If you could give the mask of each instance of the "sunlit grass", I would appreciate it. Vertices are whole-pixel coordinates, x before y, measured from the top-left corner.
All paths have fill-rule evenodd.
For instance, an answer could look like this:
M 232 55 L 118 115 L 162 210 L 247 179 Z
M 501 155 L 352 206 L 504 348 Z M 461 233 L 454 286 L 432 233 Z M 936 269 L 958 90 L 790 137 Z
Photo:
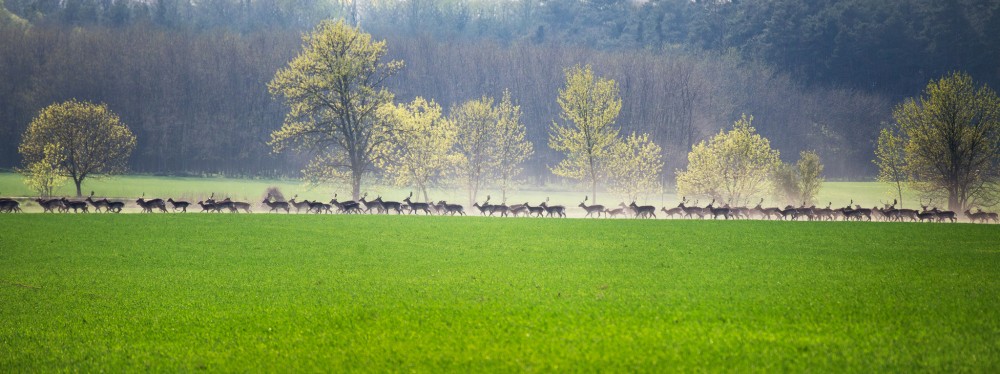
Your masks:
M 0 215 L 0 367 L 12 372 L 95 371 L 399 371 L 632 371 L 995 372 L 1000 368 L 1000 252 L 1000 226 L 959 224 L 816 223 L 529 219 L 509 220 L 439 217 L 232 215 Z

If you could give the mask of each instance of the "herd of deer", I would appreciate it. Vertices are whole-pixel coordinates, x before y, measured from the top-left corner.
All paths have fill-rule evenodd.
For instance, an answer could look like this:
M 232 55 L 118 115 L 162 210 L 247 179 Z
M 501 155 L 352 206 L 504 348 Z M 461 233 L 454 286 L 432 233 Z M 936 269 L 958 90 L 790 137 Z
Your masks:
M 706 207 L 699 207 L 697 201 L 691 203 L 684 197 L 677 207 L 671 208 L 664 207 L 659 210 L 666 218 L 734 219 L 824 220 L 955 222 L 960 218 L 955 212 L 940 210 L 921 203 L 922 210 L 896 208 L 897 202 L 883 203 L 883 207 L 864 208 L 851 202 L 843 208 L 832 208 L 832 202 L 824 208 L 810 206 L 762 207 L 763 199 L 753 208 L 744 207 L 716 206 L 714 198 Z M 464 207 L 458 204 L 452 204 L 442 200 L 436 203 L 411 201 L 412 193 L 400 202 L 386 201 L 380 196 L 368 201 L 366 192 L 358 201 L 337 201 L 337 195 L 328 203 L 307 200 L 297 201 L 298 195 L 287 201 L 280 201 L 269 194 L 261 203 L 273 212 L 282 212 L 329 213 L 358 214 L 364 213 L 385 214 L 392 212 L 399 214 L 411 214 L 466 215 Z M 474 203 L 473 207 L 483 216 L 567 217 L 566 207 L 561 205 L 549 205 L 549 198 L 534 207 L 528 203 L 510 205 L 490 203 L 489 195 L 484 203 Z M 64 199 L 33 199 L 46 212 L 89 212 L 91 207 L 96 211 L 120 213 L 125 207 L 124 201 L 94 200 L 92 192 L 84 201 Z M 657 218 L 655 206 L 640 206 L 633 201 L 627 205 L 623 202 L 611 209 L 601 205 L 587 205 L 590 196 L 585 196 L 585 200 L 578 205 L 586 213 L 584 217 L 612 217 Z M 232 201 L 229 197 L 217 202 L 212 194 L 209 199 L 197 202 L 204 212 L 251 213 L 251 203 Z M 134 202 L 144 213 L 167 212 L 167 204 L 171 205 L 173 211 L 187 212 L 187 208 L 193 204 L 186 201 L 165 200 L 158 198 L 146 200 L 144 194 Z M 963 213 L 969 222 L 998 223 L 998 214 L 977 209 L 976 213 L 966 209 Z M 7 198 L 0 198 L 0 213 L 22 212 L 18 201 Z

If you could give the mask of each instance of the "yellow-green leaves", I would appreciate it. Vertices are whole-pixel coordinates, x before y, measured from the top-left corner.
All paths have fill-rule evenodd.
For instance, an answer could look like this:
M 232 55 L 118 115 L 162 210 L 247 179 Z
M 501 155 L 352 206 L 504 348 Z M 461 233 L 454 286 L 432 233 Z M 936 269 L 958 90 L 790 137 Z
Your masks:
M 707 141 L 703 141 L 696 145 L 688 155 L 689 162 L 687 170 L 677 170 L 677 194 L 706 196 L 730 204 L 744 204 L 748 198 L 756 197 L 769 192 L 771 187 L 769 180 L 771 173 L 780 164 L 779 151 L 771 149 L 769 140 L 756 133 L 752 125 L 753 117 L 744 115 L 734 125 L 730 131 L 723 131 Z
M 278 71 L 268 87 L 272 95 L 283 100 L 289 109 L 282 128 L 272 133 L 270 143 L 275 153 L 287 150 L 309 152 L 317 155 L 303 172 L 308 180 L 315 183 L 329 182 L 350 183 L 354 198 L 359 196 L 362 177 L 374 170 L 376 151 L 386 140 L 392 123 L 380 122 L 377 115 L 381 107 L 392 102 L 393 96 L 384 86 L 385 81 L 403 67 L 403 61 L 382 62 L 386 52 L 386 42 L 372 40 L 371 36 L 341 22 L 324 21 L 311 33 L 303 37 L 303 51 L 284 68 Z
M 615 156 L 610 158 L 608 174 L 609 178 L 609 189 L 626 199 L 635 200 L 641 193 L 656 192 L 661 191 L 660 175 L 663 165 L 661 158 L 662 151 L 660 146 L 650 140 L 648 134 L 638 135 L 633 133 L 613 146 L 612 154 Z
M 453 109 L 450 116 L 458 130 L 455 146 L 456 151 L 461 155 L 457 170 L 457 177 L 468 192 L 469 204 L 476 200 L 479 189 L 486 184 L 495 184 L 501 191 L 501 201 L 505 198 L 507 193 L 515 188 L 523 169 L 522 164 L 533 154 L 533 145 L 525 139 L 527 130 L 520 120 L 521 115 L 520 106 L 513 104 L 509 91 L 505 91 L 501 102 L 496 106 L 492 98 L 483 97 L 477 100 L 469 101 Z
M 43 185 L 50 187 L 58 182 L 58 178 L 52 178 L 53 174 L 71 178 L 77 187 L 77 195 L 81 196 L 81 184 L 88 176 L 121 174 L 127 171 L 127 161 L 136 144 L 136 138 L 132 133 L 107 106 L 72 100 L 44 108 L 30 124 L 22 137 L 22 141 L 18 149 L 22 156 L 30 186 L 38 192 Z M 47 191 L 51 193 L 51 187 Z
M 972 205 L 989 206 L 1000 201 L 1000 113 L 1000 99 L 987 85 L 976 88 L 970 75 L 956 73 L 935 81 L 931 81 L 920 98 L 907 100 L 895 108 L 893 115 L 898 125 L 898 133 L 884 132 L 880 137 L 876 162 L 880 168 L 880 179 L 887 180 L 898 177 L 900 168 L 904 171 L 910 185 L 927 195 L 947 197 L 949 209 L 962 210 Z
M 606 170 L 613 147 L 618 140 L 619 130 L 614 124 L 622 106 L 617 85 L 614 80 L 596 77 L 589 65 L 585 67 L 576 66 L 565 71 L 566 79 L 566 86 L 559 90 L 558 103 L 563 111 L 560 116 L 566 123 L 561 125 L 554 122 L 550 128 L 549 145 L 554 150 L 564 152 L 567 157 L 550 169 L 556 175 L 580 181 L 589 185 L 595 202 L 597 185 L 604 182 L 607 177 Z
M 434 102 L 418 97 L 412 103 L 396 105 L 389 104 L 380 109 L 380 116 L 386 123 L 392 123 L 392 131 L 389 139 L 380 150 L 382 156 L 378 160 L 378 166 L 382 168 L 397 186 L 412 186 L 421 192 L 427 201 L 427 189 L 448 178 L 453 171 L 461 156 L 452 150 L 458 131 L 453 122 L 443 117 L 441 107 Z

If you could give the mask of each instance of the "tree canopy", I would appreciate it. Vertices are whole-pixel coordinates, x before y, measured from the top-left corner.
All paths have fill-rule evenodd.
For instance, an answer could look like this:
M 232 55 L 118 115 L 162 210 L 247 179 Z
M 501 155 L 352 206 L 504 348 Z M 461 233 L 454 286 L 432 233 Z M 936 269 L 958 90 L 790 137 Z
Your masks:
M 677 171 L 677 194 L 692 196 L 706 196 L 726 204 L 746 204 L 748 199 L 769 193 L 772 187 L 770 177 L 772 173 L 780 164 L 779 151 L 771 149 L 769 140 L 758 134 L 752 125 L 753 117 L 744 115 L 739 120 L 735 121 L 731 130 L 721 131 L 713 137 L 694 146 L 688 156 L 689 163 L 686 169 Z
M 921 97 L 908 99 L 896 107 L 893 114 L 899 127 L 899 142 L 880 142 L 880 154 L 892 155 L 900 151 L 889 147 L 902 146 L 903 163 L 910 185 L 927 195 L 947 197 L 949 209 L 959 211 L 974 205 L 987 206 L 997 204 L 1000 191 L 1000 97 L 986 85 L 976 86 L 969 74 L 957 72 L 929 82 Z M 892 175 L 891 164 L 883 162 L 883 174 Z
M 402 68 L 404 62 L 396 60 L 385 61 L 386 45 L 385 41 L 373 41 L 371 36 L 342 22 L 323 21 L 313 32 L 303 37 L 302 52 L 285 67 L 277 72 L 268 86 L 271 94 L 282 99 L 290 109 L 281 128 L 272 133 L 271 143 L 276 153 L 289 149 L 311 153 L 315 156 L 304 172 L 310 180 L 317 182 L 332 181 L 350 184 L 355 200 L 359 197 L 363 175 L 374 171 L 378 148 L 388 140 L 393 122 L 380 121 L 377 113 L 380 107 L 392 102 L 393 94 L 384 87 L 386 80 Z
M 43 109 L 30 124 L 24 134 L 18 150 L 21 154 L 27 170 L 55 170 L 59 175 L 72 179 L 76 187 L 76 196 L 82 196 L 81 185 L 86 178 L 96 176 L 106 176 L 124 173 L 128 168 L 128 159 L 136 145 L 136 138 L 131 131 L 106 105 L 71 100 L 66 102 L 53 104 Z

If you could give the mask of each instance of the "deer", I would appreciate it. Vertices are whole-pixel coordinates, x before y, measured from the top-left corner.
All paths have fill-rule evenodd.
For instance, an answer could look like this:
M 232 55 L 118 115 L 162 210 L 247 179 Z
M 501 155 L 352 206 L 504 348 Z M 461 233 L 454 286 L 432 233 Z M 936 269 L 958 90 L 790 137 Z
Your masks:
M 62 201 L 59 199 L 53 199 L 45 200 L 39 198 L 33 200 L 38 203 L 43 209 L 43 213 L 51 212 L 54 213 L 61 209 L 63 205 Z
M 94 207 L 96 213 L 97 212 L 101 212 L 101 208 L 104 208 L 106 213 L 108 209 L 107 203 L 106 205 L 105 201 L 107 200 L 98 200 L 96 201 L 92 199 L 94 195 L 94 191 L 92 191 L 90 195 L 84 200 L 89 203 Z
M 547 205 L 549 198 L 547 197 L 545 202 L 541 203 L 539 206 L 543 208 L 547 213 L 546 217 L 551 217 L 554 213 L 558 217 L 566 218 L 565 210 L 565 206 L 559 205 L 551 206 Z
M 402 214 L 402 207 L 400 202 L 390 201 L 383 201 L 380 195 L 373 201 L 375 201 L 382 205 L 383 209 L 387 214 L 389 210 L 393 210 L 397 212 L 397 214 Z
M 273 212 L 280 213 L 279 209 L 280 210 L 285 210 L 287 215 L 290 211 L 289 202 L 279 201 L 271 201 L 272 195 L 269 193 L 266 198 L 261 202 L 270 208 L 269 212 Z
M 145 197 L 141 197 L 136 200 L 136 204 L 141 208 L 142 208 L 142 213 L 153 213 L 152 209 L 156 207 L 155 203 L 151 201 L 147 201 L 143 198 Z
M 527 210 L 528 208 L 528 214 L 529 216 L 533 215 L 538 217 L 542 217 L 546 210 L 545 207 L 541 206 L 537 206 L 533 207 L 531 206 L 526 202 L 525 201 L 524 205 Z
M 762 204 L 764 200 L 763 197 L 760 201 L 752 210 L 761 216 L 761 218 L 766 218 L 769 220 L 773 217 L 781 217 L 781 211 L 778 207 L 763 208 Z
M 341 213 L 359 213 L 361 212 L 359 203 L 353 201 L 349 201 L 341 202 L 337 201 L 337 195 L 335 192 L 334 198 L 329 202 L 334 206 L 336 206 Z
M 828 202 L 828 206 L 824 208 L 817 209 L 813 206 L 813 211 L 816 218 L 820 220 L 824 220 L 824 219 L 833 221 L 834 215 L 832 207 L 832 202 Z
M 620 215 L 625 215 L 625 208 L 617 208 L 612 210 L 606 209 L 605 208 L 604 214 L 605 212 L 605 217 L 609 217 L 614 218 Z
M 423 211 L 426 215 L 430 215 L 430 204 L 428 203 L 412 202 L 411 200 L 413 193 L 412 190 L 408 196 L 403 201 L 410 206 L 410 214 L 414 214 L 418 211 Z
M 685 205 L 688 201 L 686 197 L 682 197 L 682 201 L 678 204 L 677 208 L 681 209 L 685 217 L 690 218 L 694 215 L 696 215 L 700 218 L 703 218 L 704 215 L 702 209 L 696 206 L 689 207 Z M 697 204 L 697 202 L 694 203 Z
M 448 204 L 446 201 L 442 200 L 438 202 L 439 210 L 443 210 L 446 213 L 453 215 L 458 214 L 465 217 L 464 207 L 459 204 Z
M 7 198 L 0 198 L 0 212 L 7 213 L 11 213 L 22 212 L 21 208 L 19 207 L 20 203 L 15 200 Z
M 495 213 L 500 213 L 501 218 L 502 217 L 506 217 L 510 211 L 510 209 L 505 203 L 505 201 L 502 201 L 500 205 L 496 205 L 492 206 L 492 212 L 491 210 L 490 216 L 491 216 Z
M 302 202 L 297 202 L 294 200 L 298 197 L 297 193 L 294 197 L 287 202 L 296 209 L 296 213 L 298 213 L 302 210 L 300 209 L 307 208 L 308 210 L 309 206 L 308 201 Z
M 683 217 L 684 213 L 684 211 L 679 207 L 668 209 L 666 207 L 662 207 L 661 210 L 667 218 L 673 218 L 674 215 L 678 215 L 678 217 Z
M 594 215 L 596 212 L 596 217 L 600 219 L 600 215 L 604 212 L 605 208 L 603 205 L 593 205 L 587 206 L 586 203 L 589 197 L 585 195 L 585 200 L 578 205 L 579 207 L 584 209 L 587 213 L 584 218 Z
M 220 212 L 221 207 L 217 204 L 215 202 L 207 201 L 209 202 L 203 201 L 198 201 L 197 203 L 202 209 L 201 213 L 202 212 Z
M 632 209 L 635 213 L 635 218 L 643 217 L 644 218 L 657 218 L 655 214 L 655 206 L 638 206 L 634 200 L 627 206 Z
M 81 211 L 84 213 L 89 213 L 88 207 L 88 203 L 84 201 L 75 201 L 69 200 L 64 197 L 63 196 L 62 201 L 63 205 L 68 209 L 73 209 L 74 213 L 78 213 Z
M 487 215 L 488 212 L 491 216 L 494 210 L 493 206 L 489 204 L 490 196 L 491 195 L 488 195 L 486 201 L 482 204 L 477 203 L 479 202 L 476 202 L 472 205 L 480 211 L 481 215 Z
M 723 216 L 727 221 L 731 215 L 731 209 L 727 207 L 723 207 L 717 208 L 713 206 L 715 201 L 715 198 L 705 208 L 708 209 L 713 220 L 719 216 Z
M 935 213 L 938 222 L 942 222 L 947 219 L 953 223 L 957 221 L 957 214 L 953 211 L 944 211 L 940 210 L 936 207 L 932 207 L 931 212 Z M 932 204 L 929 200 L 928 205 Z
M 168 212 L 165 207 L 165 201 L 159 198 L 155 198 L 151 200 L 144 200 L 145 202 L 150 207 L 149 212 L 152 213 L 152 209 L 157 209 L 164 213 Z M 144 199 L 144 192 L 140 199 L 140 201 Z
M 974 223 L 978 221 L 982 223 L 988 223 L 988 221 L 992 221 L 997 224 L 997 214 L 985 212 L 978 208 L 976 213 L 971 213 L 969 209 L 963 211 L 970 222 Z
M 517 217 L 523 214 L 528 216 L 529 212 L 529 209 L 523 204 L 515 204 L 509 208 L 511 214 L 515 217 Z
M 360 203 L 365 205 L 364 213 L 369 213 L 374 207 L 376 211 L 375 213 L 380 213 L 385 209 L 381 202 L 377 201 L 366 201 L 367 193 L 365 193 L 359 201 Z
M 118 201 L 110 201 L 106 198 L 101 200 L 101 203 L 107 206 L 106 212 L 120 213 L 123 209 L 126 203 Z
M 171 204 L 175 213 L 178 209 L 182 209 L 182 213 L 186 213 L 186 210 L 190 203 L 186 201 L 176 201 L 171 198 L 168 198 L 167 202 Z
M 895 206 L 897 204 L 897 200 L 895 198 L 889 211 L 892 218 L 897 221 L 902 221 L 904 218 L 908 218 L 912 223 L 918 220 L 917 211 L 912 209 L 896 209 Z
M 241 202 L 233 201 L 228 197 L 221 202 L 227 205 L 231 212 L 238 213 L 238 210 L 242 210 L 246 213 L 252 213 L 251 208 L 251 204 L 246 202 Z
M 994 223 L 998 223 L 998 214 L 994 212 L 983 212 L 981 208 L 977 208 L 977 213 L 987 214 L 986 215 L 987 220 L 993 221 Z M 985 219 L 984 222 L 986 222 Z

